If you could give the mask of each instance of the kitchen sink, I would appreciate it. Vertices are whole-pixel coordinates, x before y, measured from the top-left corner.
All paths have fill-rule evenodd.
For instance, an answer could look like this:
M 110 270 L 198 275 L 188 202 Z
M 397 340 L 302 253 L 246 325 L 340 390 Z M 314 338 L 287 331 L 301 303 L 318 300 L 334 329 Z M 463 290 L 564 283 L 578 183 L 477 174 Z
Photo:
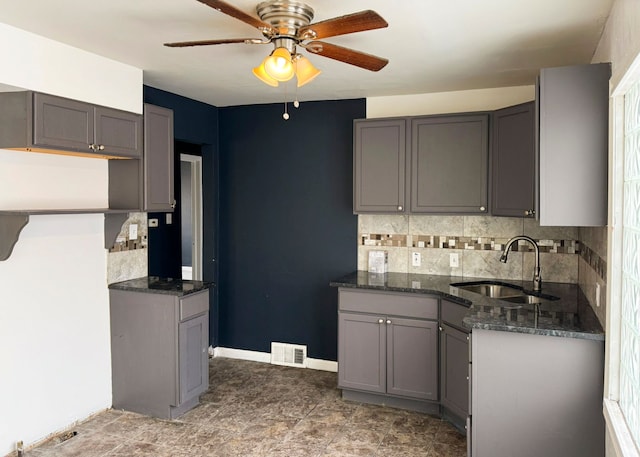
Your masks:
M 500 284 L 486 283 L 456 283 L 450 285 L 472 292 L 487 296 L 493 298 L 502 298 L 522 296 L 522 290 L 514 286 Z
M 523 295 L 507 297 L 502 297 L 501 299 L 512 303 L 525 304 L 539 304 L 553 300 L 557 300 L 558 297 L 545 298 L 538 296 L 526 294 L 521 294 Z
M 539 304 L 545 302 L 559 299 L 558 297 L 540 294 L 536 295 L 525 293 L 520 287 L 512 285 L 490 281 L 475 281 L 469 282 L 452 283 L 451 286 L 489 297 L 519 304 Z

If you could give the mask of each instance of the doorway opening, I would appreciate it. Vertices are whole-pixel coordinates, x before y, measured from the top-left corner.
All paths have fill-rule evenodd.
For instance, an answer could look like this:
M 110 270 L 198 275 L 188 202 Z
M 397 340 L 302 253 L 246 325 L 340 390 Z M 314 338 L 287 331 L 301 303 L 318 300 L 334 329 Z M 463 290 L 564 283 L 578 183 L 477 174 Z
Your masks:
M 181 213 L 182 279 L 202 280 L 202 157 L 188 154 L 180 154 L 180 180 L 181 186 L 180 209 Z

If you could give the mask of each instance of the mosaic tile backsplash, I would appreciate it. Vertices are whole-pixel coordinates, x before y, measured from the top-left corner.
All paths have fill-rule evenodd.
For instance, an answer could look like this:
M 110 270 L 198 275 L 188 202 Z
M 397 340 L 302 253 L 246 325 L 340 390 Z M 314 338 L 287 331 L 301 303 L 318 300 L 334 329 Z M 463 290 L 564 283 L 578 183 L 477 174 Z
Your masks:
M 387 250 L 389 257 L 389 271 L 460 276 L 528 280 L 532 277 L 535 258 L 533 247 L 524 241 L 513 246 L 507 263 L 499 262 L 500 253 L 511 236 L 526 235 L 536 240 L 540 246 L 540 258 L 543 281 L 578 283 L 580 258 L 588 258 L 588 264 L 603 275 L 606 270 L 606 263 L 593 251 L 579 242 L 578 227 L 541 227 L 535 220 L 522 218 L 502 218 L 487 216 L 440 216 L 404 215 L 358 215 L 358 269 L 367 270 L 368 250 Z M 421 253 L 421 266 L 412 266 L 412 252 Z M 458 253 L 458 267 L 450 267 L 450 253 Z

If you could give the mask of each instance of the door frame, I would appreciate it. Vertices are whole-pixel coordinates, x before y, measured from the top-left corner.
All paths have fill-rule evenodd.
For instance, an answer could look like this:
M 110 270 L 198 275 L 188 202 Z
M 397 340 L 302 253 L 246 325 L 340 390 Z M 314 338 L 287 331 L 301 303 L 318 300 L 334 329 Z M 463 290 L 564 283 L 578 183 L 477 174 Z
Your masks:
M 202 156 L 180 153 L 180 162 L 189 162 L 191 165 L 191 209 L 192 219 L 191 221 L 193 229 L 192 236 L 192 279 L 201 281 L 203 276 L 203 265 L 202 261 L 203 245 L 203 231 L 202 176 Z

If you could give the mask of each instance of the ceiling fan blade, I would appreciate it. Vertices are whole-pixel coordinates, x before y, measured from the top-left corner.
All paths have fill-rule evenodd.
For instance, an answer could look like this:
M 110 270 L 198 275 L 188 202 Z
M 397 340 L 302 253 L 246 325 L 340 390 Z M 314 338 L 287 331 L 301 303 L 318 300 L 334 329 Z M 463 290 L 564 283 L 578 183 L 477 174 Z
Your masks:
M 301 39 L 305 39 L 305 34 L 310 39 L 324 38 L 387 27 L 388 23 L 377 13 L 371 10 L 366 10 L 360 12 L 354 13 L 315 23 L 309 25 L 301 28 L 298 35 Z
M 220 0 L 198 0 L 198 1 L 211 7 L 221 12 L 237 19 L 260 30 L 261 32 L 271 34 L 275 32 L 271 25 L 255 17 L 248 14 L 225 2 Z
M 179 47 L 202 46 L 210 45 L 227 44 L 239 43 L 252 44 L 267 44 L 270 42 L 257 39 L 249 38 L 239 38 L 237 39 L 227 39 L 209 40 L 191 41 L 181 42 L 165 43 L 164 46 L 171 47 Z
M 389 59 L 386 59 L 351 49 L 320 41 L 313 41 L 304 46 L 309 51 L 316 54 L 346 63 L 372 71 L 379 71 L 387 65 Z

